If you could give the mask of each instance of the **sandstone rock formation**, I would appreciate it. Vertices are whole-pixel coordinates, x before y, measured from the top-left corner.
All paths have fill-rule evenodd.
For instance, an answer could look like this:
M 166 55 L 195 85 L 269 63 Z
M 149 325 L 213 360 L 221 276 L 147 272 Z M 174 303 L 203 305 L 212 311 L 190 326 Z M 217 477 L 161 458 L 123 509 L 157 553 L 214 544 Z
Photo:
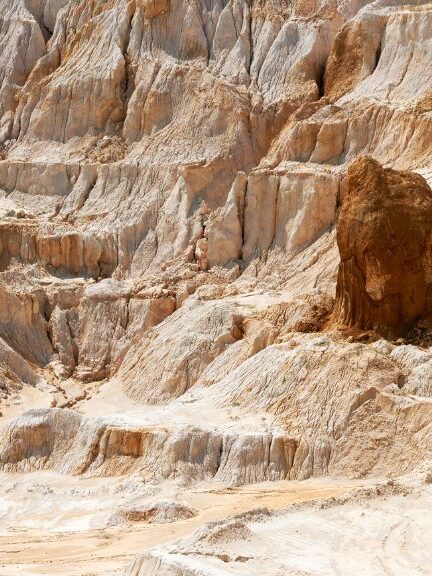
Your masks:
M 141 547 L 140 523 L 154 513 L 149 500 L 162 504 L 154 514 L 174 520 L 170 529 L 190 531 L 207 519 L 201 499 L 227 493 L 237 502 L 241 485 L 266 482 L 288 483 L 321 476 L 366 478 L 404 474 L 431 458 L 432 334 L 430 323 L 432 171 L 430 134 L 432 127 L 432 8 L 423 0 L 49 0 L 11 0 L 0 4 L 0 474 L 0 508 L 10 511 L 0 518 L 0 558 L 5 558 L 5 576 L 26 570 L 30 561 L 23 543 L 24 569 L 1 540 L 14 517 L 34 516 L 14 509 L 27 505 L 27 478 L 41 479 L 41 507 L 48 482 L 76 483 L 79 494 L 103 492 L 109 479 L 119 492 L 112 506 L 122 517 L 116 534 L 135 534 Z M 110 552 L 109 566 L 98 558 L 77 566 L 73 552 L 60 563 L 58 552 L 38 572 L 106 574 L 127 569 L 126 552 L 118 548 Z M 213 560 L 204 555 L 192 568 L 181 551 L 179 563 L 150 556 L 150 566 L 138 560 L 132 574 L 213 574 Z M 264 573 L 256 558 L 240 559 L 223 545 L 215 570 Z M 66 530 L 102 528 L 109 524 L 112 511 L 102 516 L 90 510 L 83 525 L 65 509 Z M 178 520 L 183 502 L 178 491 L 186 486 L 197 499 L 184 505 L 198 515 Z M 160 525 L 156 545 L 170 536 Z M 14 477 L 13 506 L 6 487 Z M 236 524 L 241 538 L 251 534 Z
M 428 322 L 432 313 L 432 191 L 423 178 L 416 174 L 398 172 L 383 168 L 375 161 L 369 158 L 361 158 L 349 166 L 344 192 L 342 207 L 337 226 L 337 240 L 341 259 L 336 292 L 335 319 L 342 324 L 357 327 L 362 330 L 374 330 L 385 335 L 398 336 L 403 335 L 418 321 Z

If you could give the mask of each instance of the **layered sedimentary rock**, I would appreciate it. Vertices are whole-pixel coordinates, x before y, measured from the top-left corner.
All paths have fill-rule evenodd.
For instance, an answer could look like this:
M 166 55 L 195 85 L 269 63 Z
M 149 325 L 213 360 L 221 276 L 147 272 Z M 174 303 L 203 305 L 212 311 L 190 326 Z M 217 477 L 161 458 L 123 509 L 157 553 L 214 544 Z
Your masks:
M 331 474 L 350 474 L 360 478 L 367 474 L 386 475 L 407 472 L 421 459 L 430 459 L 432 455 L 427 439 L 430 432 L 431 403 L 426 388 L 421 391 L 423 398 L 411 397 L 419 367 L 429 368 L 431 354 L 418 355 L 415 346 L 382 351 L 381 347 L 362 344 L 339 344 L 317 335 L 289 337 L 285 343 L 269 345 L 263 341 L 258 349 L 242 349 L 234 344 L 213 361 L 190 390 L 159 412 L 152 406 L 141 405 L 141 426 L 135 416 L 83 417 L 74 412 L 56 409 L 31 411 L 11 421 L 3 431 L 0 464 L 6 471 L 26 471 L 53 469 L 63 473 L 103 476 L 139 472 L 151 479 L 181 478 L 188 482 L 209 479 L 230 484 L 239 484 L 269 480 L 300 479 Z
M 0 263 L 3 296 L 1 337 L 15 354 L 14 366 L 26 371 L 26 380 L 53 386 L 56 405 L 70 405 L 70 398 L 91 398 L 93 383 L 115 377 L 115 385 L 137 402 L 168 403 L 198 388 L 212 389 L 257 358 L 276 357 L 294 333 L 325 330 L 329 328 L 339 264 L 334 227 L 338 219 L 338 242 L 342 257 L 334 316 L 338 323 L 400 336 L 415 322 L 428 319 L 428 189 L 421 176 L 387 169 L 411 169 L 429 178 L 430 78 L 426 62 L 430 43 L 430 7 L 420 0 L 402 8 L 397 2 L 340 1 L 332 2 L 171 2 L 41 2 L 16 0 L 1 11 L 1 46 L 17 57 L 1 63 L 1 184 Z M 390 220 L 391 230 L 377 231 L 388 207 L 375 208 L 382 185 L 388 189 L 388 202 L 399 202 Z M 250 382 L 243 397 L 229 400 L 247 406 L 259 387 Z M 412 389 L 428 395 L 429 385 L 406 374 Z M 254 367 L 257 383 L 265 376 L 270 359 Z M 262 398 L 264 410 L 270 409 L 270 399 Z M 367 153 L 376 160 L 356 160 Z M 357 269 L 366 277 L 362 286 Z
M 344 325 L 373 330 L 388 335 L 399 336 L 405 334 L 415 323 L 428 321 L 432 312 L 432 191 L 424 179 L 416 174 L 399 172 L 384 168 L 371 158 L 361 158 L 349 166 L 344 190 L 342 207 L 337 226 L 337 239 L 341 260 L 338 275 L 335 310 L 335 320 Z
M 11 0 L 0 5 L 0 325 L 1 469 L 10 472 L 54 471 L 96 482 L 107 475 L 137 474 L 146 490 L 205 480 L 215 486 L 338 475 L 356 477 L 405 473 L 430 456 L 432 376 L 430 314 L 431 163 L 432 95 L 432 13 L 430 2 L 381 0 Z M 139 506 L 122 511 L 131 520 L 155 513 Z M 171 517 L 171 508 L 162 506 L 161 516 Z

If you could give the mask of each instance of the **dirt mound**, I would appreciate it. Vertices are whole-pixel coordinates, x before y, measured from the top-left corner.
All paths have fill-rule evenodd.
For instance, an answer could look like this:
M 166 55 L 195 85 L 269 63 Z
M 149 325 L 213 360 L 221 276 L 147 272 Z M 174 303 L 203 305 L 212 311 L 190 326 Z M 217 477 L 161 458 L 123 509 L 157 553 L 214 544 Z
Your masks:
M 171 523 L 192 518 L 197 515 L 197 511 L 191 508 L 176 502 L 156 502 L 143 505 L 130 505 L 119 509 L 112 515 L 109 521 L 109 525 L 116 525 L 125 522 L 145 522 L 151 524 L 162 524 Z

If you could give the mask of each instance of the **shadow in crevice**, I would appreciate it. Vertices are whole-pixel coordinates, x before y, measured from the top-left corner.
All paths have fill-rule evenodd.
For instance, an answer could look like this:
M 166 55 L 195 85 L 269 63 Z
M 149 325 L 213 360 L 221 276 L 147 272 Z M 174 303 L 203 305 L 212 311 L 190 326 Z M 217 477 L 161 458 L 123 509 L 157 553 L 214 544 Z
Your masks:
M 44 18 L 44 4 L 37 0 L 23 0 L 26 8 L 34 18 L 38 25 L 40 29 L 45 42 L 45 44 L 51 39 L 53 32 L 47 25 Z

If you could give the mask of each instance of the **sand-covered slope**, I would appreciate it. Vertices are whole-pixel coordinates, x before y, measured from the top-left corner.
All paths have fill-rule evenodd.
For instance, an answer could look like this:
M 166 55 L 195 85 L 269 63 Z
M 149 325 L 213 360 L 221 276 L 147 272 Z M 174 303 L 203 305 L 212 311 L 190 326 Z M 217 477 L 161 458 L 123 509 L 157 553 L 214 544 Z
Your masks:
M 337 574 L 399 574 L 405 576 L 428 575 L 432 558 L 428 544 L 428 535 L 431 529 L 430 513 L 431 501 L 431 485 L 419 478 L 399 480 L 354 490 L 345 495 L 294 505 L 289 510 L 274 512 L 263 510 L 236 516 L 227 521 L 210 523 L 172 544 L 155 548 L 150 552 L 137 557 L 127 572 L 128 576 L 167 575 L 191 576 L 254 575 L 278 576 L 284 574 L 295 576 L 315 575 L 330 576 Z

